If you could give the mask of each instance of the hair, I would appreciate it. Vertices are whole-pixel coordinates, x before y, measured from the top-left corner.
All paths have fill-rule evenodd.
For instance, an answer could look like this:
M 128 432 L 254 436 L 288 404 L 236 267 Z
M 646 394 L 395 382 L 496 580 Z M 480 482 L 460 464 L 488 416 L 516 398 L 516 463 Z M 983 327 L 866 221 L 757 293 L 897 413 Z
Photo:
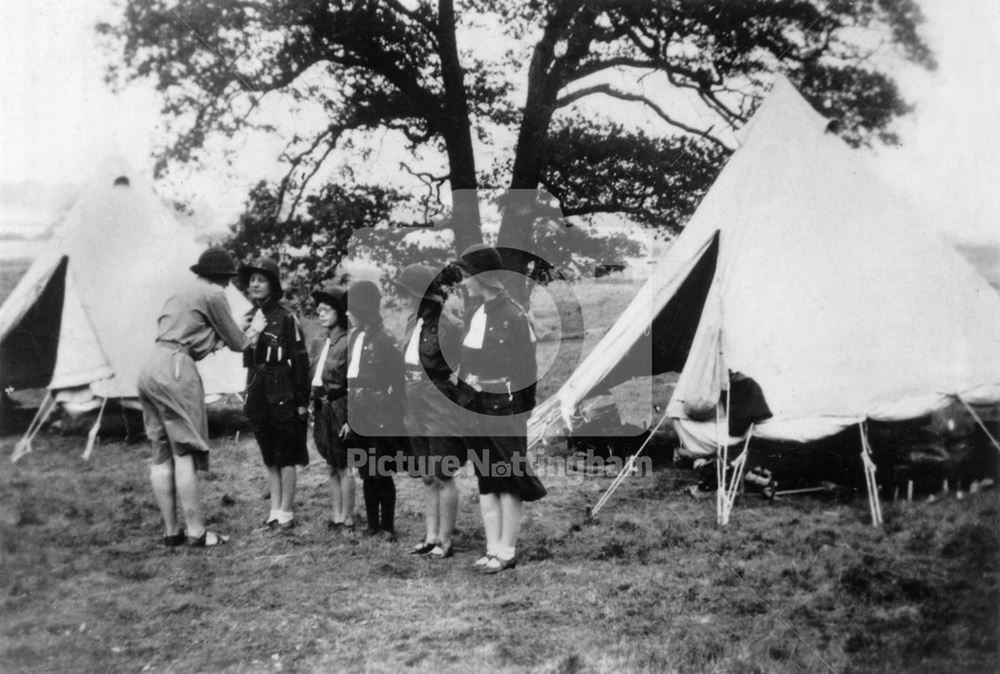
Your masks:
M 246 284 L 248 289 L 249 287 L 251 278 L 255 275 L 258 275 L 262 277 L 266 280 L 268 288 L 268 298 L 274 298 L 277 294 L 276 289 L 276 285 L 270 274 L 255 270 L 248 273 L 246 277 Z
M 214 284 L 225 286 L 229 284 L 232 279 L 232 275 L 224 274 L 197 274 Z
M 336 316 L 336 325 L 346 330 L 348 326 L 347 310 L 344 307 L 337 304 L 333 304 L 323 301 L 317 301 L 316 306 L 317 310 L 320 305 L 329 306 L 334 312 Z

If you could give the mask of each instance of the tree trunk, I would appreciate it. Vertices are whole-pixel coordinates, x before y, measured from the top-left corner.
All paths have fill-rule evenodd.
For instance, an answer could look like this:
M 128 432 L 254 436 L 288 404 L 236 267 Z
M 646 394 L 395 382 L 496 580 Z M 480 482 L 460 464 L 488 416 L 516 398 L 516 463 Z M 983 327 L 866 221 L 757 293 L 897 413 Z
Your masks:
M 453 225 L 456 253 L 461 254 L 468 246 L 482 241 L 481 222 L 478 198 L 478 186 L 466 88 L 464 84 L 464 70 L 459 59 L 456 38 L 456 20 L 453 0 L 438 0 L 438 51 L 441 64 L 444 89 L 444 122 L 442 126 L 448 160 L 453 200 Z
M 559 90 L 550 75 L 557 33 L 550 29 L 535 47 L 529 69 L 527 94 L 517 141 L 508 198 L 503 210 L 497 245 L 503 248 L 505 266 L 510 270 L 526 274 L 532 245 L 531 236 L 534 223 L 535 200 L 543 166 L 542 148 L 555 108 L 555 101 Z M 513 299 L 528 311 L 530 307 L 530 284 L 526 275 L 521 282 L 508 289 Z

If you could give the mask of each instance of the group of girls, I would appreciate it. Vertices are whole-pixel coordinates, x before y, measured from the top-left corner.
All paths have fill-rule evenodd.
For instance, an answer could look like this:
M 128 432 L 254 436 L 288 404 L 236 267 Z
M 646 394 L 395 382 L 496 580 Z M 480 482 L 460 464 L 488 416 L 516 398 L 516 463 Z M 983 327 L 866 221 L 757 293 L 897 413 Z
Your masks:
M 362 534 L 395 542 L 396 459 L 401 456 L 416 457 L 423 486 L 424 537 L 408 552 L 443 559 L 452 557 L 459 498 L 454 476 L 473 455 L 487 550 L 473 564 L 487 575 L 514 567 L 524 502 L 541 498 L 546 492 L 526 461 L 526 422 L 534 403 L 536 370 L 534 337 L 527 315 L 507 296 L 501 276 L 503 262 L 497 249 L 476 244 L 454 263 L 462 273 L 467 306 L 464 326 L 444 310 L 445 290 L 432 270 L 424 265 L 407 266 L 393 283 L 410 310 L 402 350 L 382 325 L 380 288 L 370 281 L 357 281 L 348 288 L 330 286 L 312 293 L 318 319 L 327 334 L 317 359 L 310 365 L 303 334 L 295 315 L 279 301 L 282 291 L 277 263 L 264 258 L 240 270 L 253 307 L 246 317 L 263 327 L 243 354 L 248 371 L 246 409 L 268 471 L 271 508 L 264 525 L 282 529 L 293 528 L 296 467 L 307 464 L 306 431 L 311 408 L 317 449 L 328 465 L 332 515 L 328 525 L 331 531 L 354 534 L 354 470 L 361 476 L 367 527 Z

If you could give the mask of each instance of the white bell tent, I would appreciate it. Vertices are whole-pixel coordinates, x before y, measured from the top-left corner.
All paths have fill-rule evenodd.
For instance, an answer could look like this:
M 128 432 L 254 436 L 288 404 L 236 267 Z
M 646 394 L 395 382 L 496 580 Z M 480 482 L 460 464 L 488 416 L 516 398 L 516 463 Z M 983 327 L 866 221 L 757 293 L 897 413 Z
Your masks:
M 53 237 L 0 308 L 0 384 L 21 389 L 46 387 L 50 392 L 27 436 L 28 440 L 56 403 L 75 412 L 102 407 L 109 398 L 135 405 L 138 372 L 153 347 L 158 316 L 167 297 L 180 280 L 192 274 L 190 269 L 206 246 L 195 242 L 193 231 L 181 225 L 155 193 L 150 183 L 134 173 L 122 160 L 108 160 L 55 229 Z M 221 351 L 198 363 L 207 396 L 242 391 L 246 380 L 240 354 Z M 226 294 L 236 317 L 249 308 L 249 302 L 231 285 Z
M 881 179 L 868 159 L 838 138 L 788 81 L 780 77 L 744 131 L 743 141 L 647 282 L 610 330 L 557 393 L 536 409 L 528 431 L 532 441 L 571 430 L 581 402 L 591 393 L 632 377 L 671 371 L 681 372 L 664 418 L 671 418 L 686 450 L 696 457 L 726 453 L 731 445 L 746 445 L 751 437 L 803 442 L 824 438 L 857 424 L 866 447 L 865 420 L 911 420 L 943 407 L 957 397 L 967 403 L 1000 402 L 1000 295 L 927 225 L 928 214 L 916 211 Z M 744 437 L 729 437 L 726 416 L 730 372 L 738 372 L 757 381 L 773 416 L 751 427 Z

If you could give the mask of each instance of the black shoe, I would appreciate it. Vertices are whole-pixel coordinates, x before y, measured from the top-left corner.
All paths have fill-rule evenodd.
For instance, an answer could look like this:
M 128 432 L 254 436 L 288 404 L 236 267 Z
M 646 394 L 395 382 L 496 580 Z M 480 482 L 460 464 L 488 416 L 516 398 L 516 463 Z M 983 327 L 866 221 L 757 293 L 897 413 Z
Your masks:
M 372 537 L 378 534 L 380 530 L 376 528 L 372 527 L 367 527 L 362 533 L 362 537 Z
M 164 535 L 162 538 L 163 545 L 169 547 L 176 547 L 182 545 L 186 542 L 186 536 L 185 531 L 182 527 L 175 535 Z

